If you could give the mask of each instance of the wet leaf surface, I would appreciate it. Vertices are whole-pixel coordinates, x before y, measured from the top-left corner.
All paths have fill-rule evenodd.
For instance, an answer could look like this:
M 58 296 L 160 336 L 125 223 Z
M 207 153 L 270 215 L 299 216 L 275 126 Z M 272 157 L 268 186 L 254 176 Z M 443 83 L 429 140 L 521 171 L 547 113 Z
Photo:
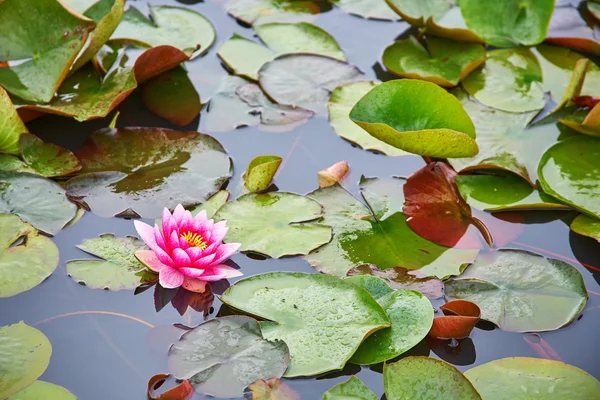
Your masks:
M 442 339 L 462 339 L 468 337 L 479 321 L 481 313 L 479 307 L 475 304 L 469 301 L 463 300 L 453 300 L 439 307 L 445 316 L 440 316 L 434 319 L 432 327 L 428 334 L 429 336 Z
M 22 159 L 29 167 L 42 176 L 49 177 L 65 176 L 75 172 L 81 169 L 81 165 L 77 157 L 70 151 L 54 144 L 50 143 L 45 143 L 33 134 L 22 134 L 19 139 L 19 148 Z
M 311 223 L 322 216 L 322 207 L 318 202 L 296 194 L 282 192 L 282 193 L 248 194 L 224 205 L 215 216 L 215 221 L 227 220 L 229 231 L 225 242 L 236 242 L 243 243 L 239 251 L 246 251 L 255 252 L 276 258 L 288 255 L 303 255 L 331 240 L 331 228 L 325 224 Z
M 557 400 L 567 398 L 578 398 L 583 399 L 596 397 L 600 391 L 600 381 L 578 368 L 561 362 L 524 357 L 512 357 L 492 361 L 468 370 L 465 375 L 480 393 L 483 400 L 527 400 L 533 392 L 539 400 Z
M 139 239 L 129 236 L 120 238 L 110 234 L 105 234 L 95 238 L 86 240 L 76 247 L 101 259 L 73 260 L 67 262 L 66 267 L 68 275 L 77 282 L 94 289 L 106 289 L 113 290 L 134 289 L 140 285 L 140 277 L 138 273 L 146 268 L 139 262 L 134 253 L 139 250 L 147 250 L 146 245 Z
M 250 390 L 251 397 L 245 397 L 252 400 L 300 400 L 300 395 L 290 388 L 285 382 L 278 378 L 271 378 L 267 380 L 257 380 L 249 386 L 247 390 Z M 245 395 L 249 395 L 247 391 Z
M 600 220 L 586 215 L 578 215 L 573 221 L 570 226 L 571 230 L 583 236 L 587 236 L 600 242 Z
M 254 158 L 249 164 L 243 177 L 246 189 L 252 192 L 257 192 L 265 189 L 268 187 L 276 173 L 282 161 L 282 158 L 278 156 L 268 155 L 262 155 Z
M 12 103 L 10 98 L 4 89 L 0 86 L 0 117 L 3 122 L 0 126 L 0 151 L 5 153 L 18 154 L 18 144 L 20 135 L 29 131 L 18 115 Z
M 282 340 L 288 345 L 290 352 L 290 364 L 285 377 L 308 376 L 342 368 L 354 353 L 364 338 L 374 331 L 390 326 L 390 322 L 385 312 L 379 305 L 366 291 L 338 278 L 322 274 L 312 274 L 277 272 L 258 275 L 239 281 L 223 293 L 221 300 L 226 304 L 237 309 L 268 320 L 261 323 L 263 335 L 267 340 Z
M 80 175 L 68 181 L 66 187 L 69 197 L 85 204 L 95 213 L 106 218 L 118 214 L 157 218 L 161 215 L 163 207 L 173 209 L 179 202 L 185 206 L 192 206 L 204 202 L 212 193 L 216 192 L 231 175 L 231 162 L 220 143 L 210 136 L 194 132 L 180 132 L 158 128 L 126 128 L 122 129 L 105 129 L 94 132 L 75 154 L 80 158 L 83 168 Z M 189 181 L 195 182 L 191 187 Z
M 335 386 L 326 392 L 325 393 L 322 400 L 378 400 L 378 397 L 359 379 L 355 376 L 351 376 L 349 380 Z
M 350 269 L 347 274 L 349 276 L 372 275 L 386 280 L 392 289 L 407 289 L 416 291 L 421 293 L 426 297 L 430 299 L 437 299 L 443 296 L 444 285 L 442 281 L 436 278 L 426 277 L 418 271 L 410 271 L 405 268 L 399 267 L 395 267 L 384 270 L 381 270 L 375 266 L 371 265 L 363 265 Z
M 287 370 L 289 359 L 288 346 L 282 341 L 270 341 L 268 335 L 262 334 L 257 320 L 244 316 L 230 316 L 213 319 L 185 333 L 169 350 L 168 361 L 171 372 L 179 379 L 188 379 L 196 392 L 218 397 L 241 397 L 245 388 L 257 379 L 267 379 L 273 377 L 279 377 Z
M 0 353 L 3 355 L 0 358 L 0 371 L 2 371 L 2 379 L 0 382 L 0 396 L 7 397 L 12 395 L 27 387 L 35 381 L 46 369 L 49 363 L 52 351 L 52 347 L 46 336 L 40 331 L 22 322 L 11 325 L 0 327 Z
M 374 137 L 397 148 L 416 154 L 442 158 L 451 157 L 470 157 L 476 155 L 478 150 L 475 140 L 475 129 L 469 117 L 455 98 L 433 83 L 410 79 L 389 81 L 375 87 L 359 100 L 350 112 L 350 118 Z
M 546 331 L 555 330 L 568 324 L 576 318 L 587 302 L 587 294 L 582 276 L 576 268 L 562 261 L 545 258 L 539 255 L 519 250 L 501 250 L 491 253 L 480 255 L 474 264 L 467 268 L 461 276 L 445 282 L 446 299 L 450 300 L 461 299 L 473 302 L 481 308 L 481 318 L 494 323 L 501 329 L 513 332 Z
M 37 400 L 41 399 L 64 400 L 78 400 L 70 391 L 65 388 L 55 384 L 39 380 L 36 380 L 30 385 L 16 393 L 6 398 L 6 400 Z

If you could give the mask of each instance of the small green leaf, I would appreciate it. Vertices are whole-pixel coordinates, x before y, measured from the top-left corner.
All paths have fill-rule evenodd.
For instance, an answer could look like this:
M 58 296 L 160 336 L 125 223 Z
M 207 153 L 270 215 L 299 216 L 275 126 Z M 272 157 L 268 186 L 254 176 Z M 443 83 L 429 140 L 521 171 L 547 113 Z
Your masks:
M 77 398 L 68 390 L 63 387 L 48 382 L 37 380 L 30 385 L 16 393 L 8 397 L 6 400 L 38 400 L 42 399 L 63 400 L 77 400 Z
M 481 400 L 480 396 L 471 383 L 460 371 L 453 366 L 443 361 L 428 357 L 406 357 L 397 362 L 384 365 L 384 385 L 387 400 L 435 400 L 443 398 L 445 400 Z
M 212 219 L 218 210 L 226 203 L 229 198 L 230 194 L 227 190 L 220 190 L 209 198 L 207 201 L 197 206 L 190 209 L 193 216 L 197 215 L 200 211 L 205 210 L 207 213 L 207 218 Z
M 44 372 L 49 364 L 50 358 L 52 351 L 52 346 L 47 338 L 43 333 L 21 321 L 16 324 L 0 327 L 0 355 L 0 369 L 2 376 L 0 383 L 0 397 L 4 398 L 16 393 L 34 383 L 39 376 Z
M 315 1 L 297 0 L 292 1 L 286 0 L 226 0 L 226 11 L 235 18 L 250 25 L 255 25 L 273 22 L 294 22 L 305 21 L 310 19 L 321 11 L 320 7 Z
M 232 202 L 226 204 L 215 214 L 215 221 L 226 220 L 229 230 L 226 241 L 243 243 L 239 251 L 247 251 L 256 252 L 276 258 L 288 255 L 299 255 L 306 254 L 331 240 L 331 227 L 309 222 L 319 219 L 322 215 L 322 208 L 319 203 L 303 196 L 285 192 L 283 193 L 247 194 Z
M 587 236 L 600 242 L 600 220 L 595 218 L 590 217 L 586 215 L 578 215 L 572 222 L 570 226 L 571 230 L 583 236 Z
M 19 145 L 20 153 L 23 160 L 37 173 L 46 177 L 52 177 L 68 175 L 81 169 L 81 164 L 75 155 L 70 151 L 54 144 L 44 142 L 33 134 L 24 134 L 20 136 Z
M 24 162 L 18 157 L 8 154 L 4 153 L 0 153 L 0 172 L 7 172 L 11 171 L 18 172 L 25 172 L 36 173 L 36 171 L 31 168 Z
M 359 379 L 355 376 L 351 376 L 349 380 L 335 386 L 326 392 L 321 400 L 378 400 L 378 397 Z
M 230 398 L 242 396 L 245 388 L 257 380 L 283 376 L 290 359 L 288 348 L 283 341 L 270 341 L 262 334 L 258 321 L 246 316 L 226 316 L 208 321 L 185 333 L 169 350 L 168 356 L 169 368 L 177 379 L 187 379 L 197 392 L 216 397 Z
M 278 156 L 268 155 L 262 155 L 254 158 L 249 164 L 243 178 L 247 189 L 252 192 L 257 192 L 265 189 L 268 187 L 277 171 L 279 166 L 282 162 L 282 158 Z
M 386 0 L 390 7 L 395 11 L 406 21 L 413 25 L 423 26 L 428 19 L 438 20 L 449 10 L 453 2 L 446 0 L 422 0 L 418 1 L 410 0 Z
M 0 85 L 0 120 L 4 121 L 0 127 L 0 152 L 3 152 L 13 154 L 18 154 L 18 144 L 20 135 L 29 131 L 20 118 L 15 109 L 10 98 L 4 89 Z
M 580 272 L 574 267 L 562 261 L 545 258 L 539 255 L 519 250 L 500 250 L 495 252 L 480 255 L 474 264 L 467 268 L 460 277 L 454 278 L 446 282 L 445 287 L 447 301 L 459 299 L 468 300 L 478 305 L 481 310 L 481 318 L 497 325 L 503 330 L 514 332 L 536 332 L 556 330 L 572 322 L 585 306 L 587 299 L 587 292 Z
M 282 340 L 288 345 L 290 352 L 290 365 L 285 374 L 286 377 L 309 376 L 342 368 L 364 339 L 373 332 L 391 325 L 385 312 L 373 298 L 364 290 L 338 278 L 322 274 L 310 274 L 286 272 L 273 272 L 253 276 L 239 281 L 224 292 L 221 299 L 226 304 L 237 309 L 267 320 L 261 323 L 263 335 L 267 340 Z
M 481 395 L 483 400 L 530 400 L 532 395 L 538 400 L 589 399 L 596 399 L 600 390 L 600 382 L 595 378 L 579 368 L 558 361 L 525 357 L 511 357 L 492 361 L 470 369 L 464 373 Z
M 145 269 L 144 265 L 139 262 L 134 253 L 139 250 L 147 250 L 146 245 L 136 237 L 127 236 L 123 238 L 118 238 L 111 234 L 104 234 L 96 238 L 86 240 L 76 247 L 103 260 L 76 260 L 68 261 L 66 265 L 67 272 L 72 279 L 94 289 L 106 289 L 113 290 L 134 289 L 140 285 L 140 277 L 135 274 Z
M 405 79 L 389 81 L 375 87 L 359 100 L 350 113 L 350 118 L 374 137 L 397 148 L 416 154 L 442 158 L 451 157 L 472 157 L 478 153 L 473 123 L 457 99 L 433 83 L 418 80 Z
M 256 81 L 258 80 L 258 72 L 263 65 L 273 59 L 277 54 L 266 47 L 243 37 L 234 32 L 233 36 L 226 40 L 219 48 L 217 54 L 226 65 L 237 75 Z

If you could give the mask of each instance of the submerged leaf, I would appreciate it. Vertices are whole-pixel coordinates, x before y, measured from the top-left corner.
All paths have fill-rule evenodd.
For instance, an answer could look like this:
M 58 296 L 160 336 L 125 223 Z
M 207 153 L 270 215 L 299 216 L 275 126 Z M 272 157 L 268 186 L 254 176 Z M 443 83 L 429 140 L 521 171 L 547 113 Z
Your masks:
M 246 189 L 252 192 L 262 191 L 268 187 L 276 173 L 282 161 L 282 158 L 278 156 L 269 155 L 257 156 L 250 162 L 246 171 L 243 177 Z
M 15 109 L 10 98 L 4 89 L 0 85 L 0 120 L 4 121 L 0 127 L 0 152 L 14 154 L 18 154 L 19 150 L 18 145 L 20 135 L 29 131 L 20 118 Z
M 385 280 L 394 289 L 407 289 L 416 291 L 421 293 L 426 297 L 430 299 L 437 299 L 443 296 L 444 285 L 442 281 L 436 278 L 426 277 L 418 270 L 410 271 L 402 267 L 395 267 L 382 270 L 373 265 L 363 265 L 353 268 L 348 271 L 347 276 L 372 275 Z
M 355 376 L 351 376 L 349 380 L 335 386 L 326 392 L 321 400 L 378 400 L 378 397 L 371 391 L 367 385 L 366 385 Z
M 282 376 L 288 366 L 289 358 L 288 346 L 282 341 L 268 341 L 268 336 L 262 333 L 257 321 L 247 316 L 228 316 L 210 320 L 187 332 L 169 349 L 168 359 L 170 371 L 179 379 L 187 379 L 197 392 L 217 397 L 241 397 L 246 387 L 256 380 Z
M 571 230 L 574 232 L 584 236 L 587 236 L 600 242 L 600 220 L 595 218 L 590 217 L 586 215 L 578 215 L 572 222 L 570 226 Z
M 365 337 L 377 330 L 390 326 L 390 322 L 385 312 L 373 298 L 364 290 L 336 277 L 322 274 L 310 274 L 286 272 L 273 272 L 253 276 L 239 281 L 224 292 L 221 299 L 225 304 L 268 321 L 260 322 L 264 337 L 270 340 L 281 340 L 288 344 L 290 352 L 290 364 L 285 377 L 310 376 L 333 370 L 341 369 L 356 350 Z
M 433 320 L 433 324 L 428 335 L 432 337 L 444 339 L 460 339 L 468 337 L 480 319 L 481 312 L 478 306 L 470 301 L 462 300 L 453 300 L 439 307 L 445 316 L 438 317 Z

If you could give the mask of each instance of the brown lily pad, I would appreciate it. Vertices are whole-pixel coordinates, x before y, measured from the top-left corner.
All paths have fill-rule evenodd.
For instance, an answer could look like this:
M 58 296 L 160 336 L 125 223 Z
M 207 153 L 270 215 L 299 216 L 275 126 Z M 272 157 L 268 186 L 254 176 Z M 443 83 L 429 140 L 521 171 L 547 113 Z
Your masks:
M 477 305 L 469 301 L 463 300 L 453 300 L 439 307 L 445 315 L 434 319 L 432 327 L 428 335 L 432 337 L 444 339 L 459 339 L 468 337 L 475 326 L 479 322 L 481 315 L 481 311 Z

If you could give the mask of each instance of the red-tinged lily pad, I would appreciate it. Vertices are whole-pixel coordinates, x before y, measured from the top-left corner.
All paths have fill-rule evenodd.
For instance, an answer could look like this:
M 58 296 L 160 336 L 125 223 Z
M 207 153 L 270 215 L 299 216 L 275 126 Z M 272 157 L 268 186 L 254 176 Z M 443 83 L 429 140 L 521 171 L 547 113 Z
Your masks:
M 186 380 L 159 394 L 155 393 L 166 383 L 170 376 L 169 374 L 158 374 L 149 379 L 148 386 L 148 399 L 153 400 L 186 400 L 193 392 L 193 388 L 187 379 Z
M 282 161 L 282 157 L 271 155 L 264 155 L 256 157 L 250 162 L 246 171 L 243 176 L 245 186 L 249 191 L 254 192 L 262 191 L 268 187 L 276 173 Z
M 0 298 L 11 297 L 31 289 L 37 286 L 53 273 L 58 265 L 59 257 L 58 247 L 48 238 L 39 234 L 37 230 L 30 225 L 21 221 L 18 216 L 7 214 L 0 214 Z M 17 242 L 22 239 L 21 243 Z
M 596 105 L 600 104 L 600 97 L 594 96 L 577 96 L 573 98 L 572 99 L 573 103 L 577 105 L 590 108 L 594 108 Z
M 149 81 L 144 85 L 142 93 L 142 99 L 146 107 L 159 116 L 179 126 L 184 126 L 192 122 L 198 115 L 202 107 L 200 97 L 194 87 L 188 76 L 188 74 L 182 67 L 178 67 L 165 72 Z
M 30 385 L 16 393 L 6 398 L 6 400 L 38 400 L 42 399 L 63 400 L 78 400 L 70 391 L 63 387 L 55 384 L 39 380 L 37 380 Z
M 363 129 L 376 138 L 397 148 L 416 154 L 442 158 L 451 157 L 471 157 L 479 153 L 475 137 L 475 126 L 457 99 L 435 84 L 418 80 L 404 79 L 389 81 L 375 87 L 358 101 L 350 113 L 350 118 Z
M 0 152 L 14 154 L 18 154 L 19 150 L 18 144 L 20 135 L 28 132 L 28 130 L 23 122 L 20 118 L 15 109 L 10 98 L 4 89 L 0 85 L 0 118 L 3 122 L 0 128 Z
M 428 335 L 432 337 L 444 339 L 460 339 L 468 337 L 475 326 L 480 321 L 481 312 L 478 306 L 470 301 L 462 300 L 453 300 L 439 307 L 445 316 L 436 317 L 433 321 L 433 325 Z
M 441 38 L 428 37 L 426 49 L 415 37 L 411 36 L 408 39 L 397 41 L 385 49 L 382 57 L 384 65 L 393 73 L 401 77 L 419 79 L 429 81 L 444 87 L 454 87 L 463 79 L 485 61 L 485 49 L 482 45 L 474 43 L 463 43 Z
M 245 393 L 250 395 L 251 400 L 300 400 L 300 395 L 289 387 L 285 382 L 278 378 L 271 378 L 267 380 L 260 379 L 249 385 Z
M 423 167 L 408 178 L 404 186 L 405 204 L 403 210 L 407 218 L 407 222 L 411 229 L 424 238 L 438 244 L 451 247 L 460 242 L 463 247 L 478 248 L 478 240 L 467 236 L 468 229 L 473 225 L 478 229 L 487 243 L 492 247 L 493 239 L 491 234 L 483 222 L 473 216 L 470 207 L 463 199 L 454 181 L 456 172 L 446 164 L 441 162 L 435 162 Z
M 100 216 L 109 217 L 116 215 L 137 216 L 152 218 L 159 218 L 164 207 L 174 209 L 176 205 L 193 206 L 203 202 L 223 184 L 231 175 L 231 160 L 226 154 L 220 143 L 210 136 L 194 132 L 181 132 L 157 128 L 126 128 L 122 129 L 105 129 L 94 132 L 77 153 L 83 166 L 81 174 L 67 182 L 66 189 L 69 197 L 83 204 Z
M 2 371 L 2 378 L 0 381 L 0 397 L 3 399 L 16 393 L 34 383 L 39 376 L 44 372 L 49 364 L 50 358 L 52 351 L 52 347 L 47 337 L 40 331 L 22 322 L 16 324 L 0 327 L 0 362 L 0 371 Z
M 595 218 L 584 215 L 580 215 L 572 221 L 570 226 L 571 230 L 580 235 L 587 236 L 600 242 L 600 219 Z
M 573 114 L 559 119 L 560 122 L 570 128 L 587 135 L 596 137 L 600 137 L 600 105 L 596 105 L 590 110 L 585 110 L 577 111 Z
M 94 27 L 94 22 L 66 10 L 61 3 L 55 0 L 19 0 L 0 2 L 0 60 L 9 62 L 8 68 L 0 68 L 0 85 L 9 92 L 24 99 L 36 102 L 49 102 L 67 74 L 78 53 L 84 45 L 89 33 Z M 11 61 L 15 62 L 12 66 Z
M 381 270 L 373 265 L 362 265 L 357 267 L 353 268 L 348 271 L 347 276 L 368 275 L 372 275 L 385 280 L 389 284 L 392 289 L 407 289 L 417 291 L 421 293 L 426 297 L 430 299 L 437 299 L 443 297 L 444 283 L 439 279 L 425 276 L 417 270 L 410 271 L 402 267 L 397 267 Z
M 546 39 L 546 43 L 567 47 L 586 53 L 600 55 L 600 35 L 597 28 L 591 27 L 576 7 L 557 7 L 554 12 Z
M 206 52 L 215 40 L 216 36 L 214 29 L 210 21 L 202 15 L 193 10 L 181 7 L 165 6 L 154 6 L 150 5 L 149 8 L 152 19 L 150 20 L 134 7 L 130 6 L 124 15 L 122 21 L 112 35 L 110 39 L 128 42 L 144 47 L 153 47 L 165 45 L 173 46 L 183 52 L 192 59 Z
M 70 151 L 54 144 L 44 142 L 33 134 L 21 134 L 19 141 L 19 148 L 21 157 L 26 164 L 37 173 L 43 176 L 50 177 L 64 176 L 75 172 L 81 169 L 81 165 L 77 157 Z

